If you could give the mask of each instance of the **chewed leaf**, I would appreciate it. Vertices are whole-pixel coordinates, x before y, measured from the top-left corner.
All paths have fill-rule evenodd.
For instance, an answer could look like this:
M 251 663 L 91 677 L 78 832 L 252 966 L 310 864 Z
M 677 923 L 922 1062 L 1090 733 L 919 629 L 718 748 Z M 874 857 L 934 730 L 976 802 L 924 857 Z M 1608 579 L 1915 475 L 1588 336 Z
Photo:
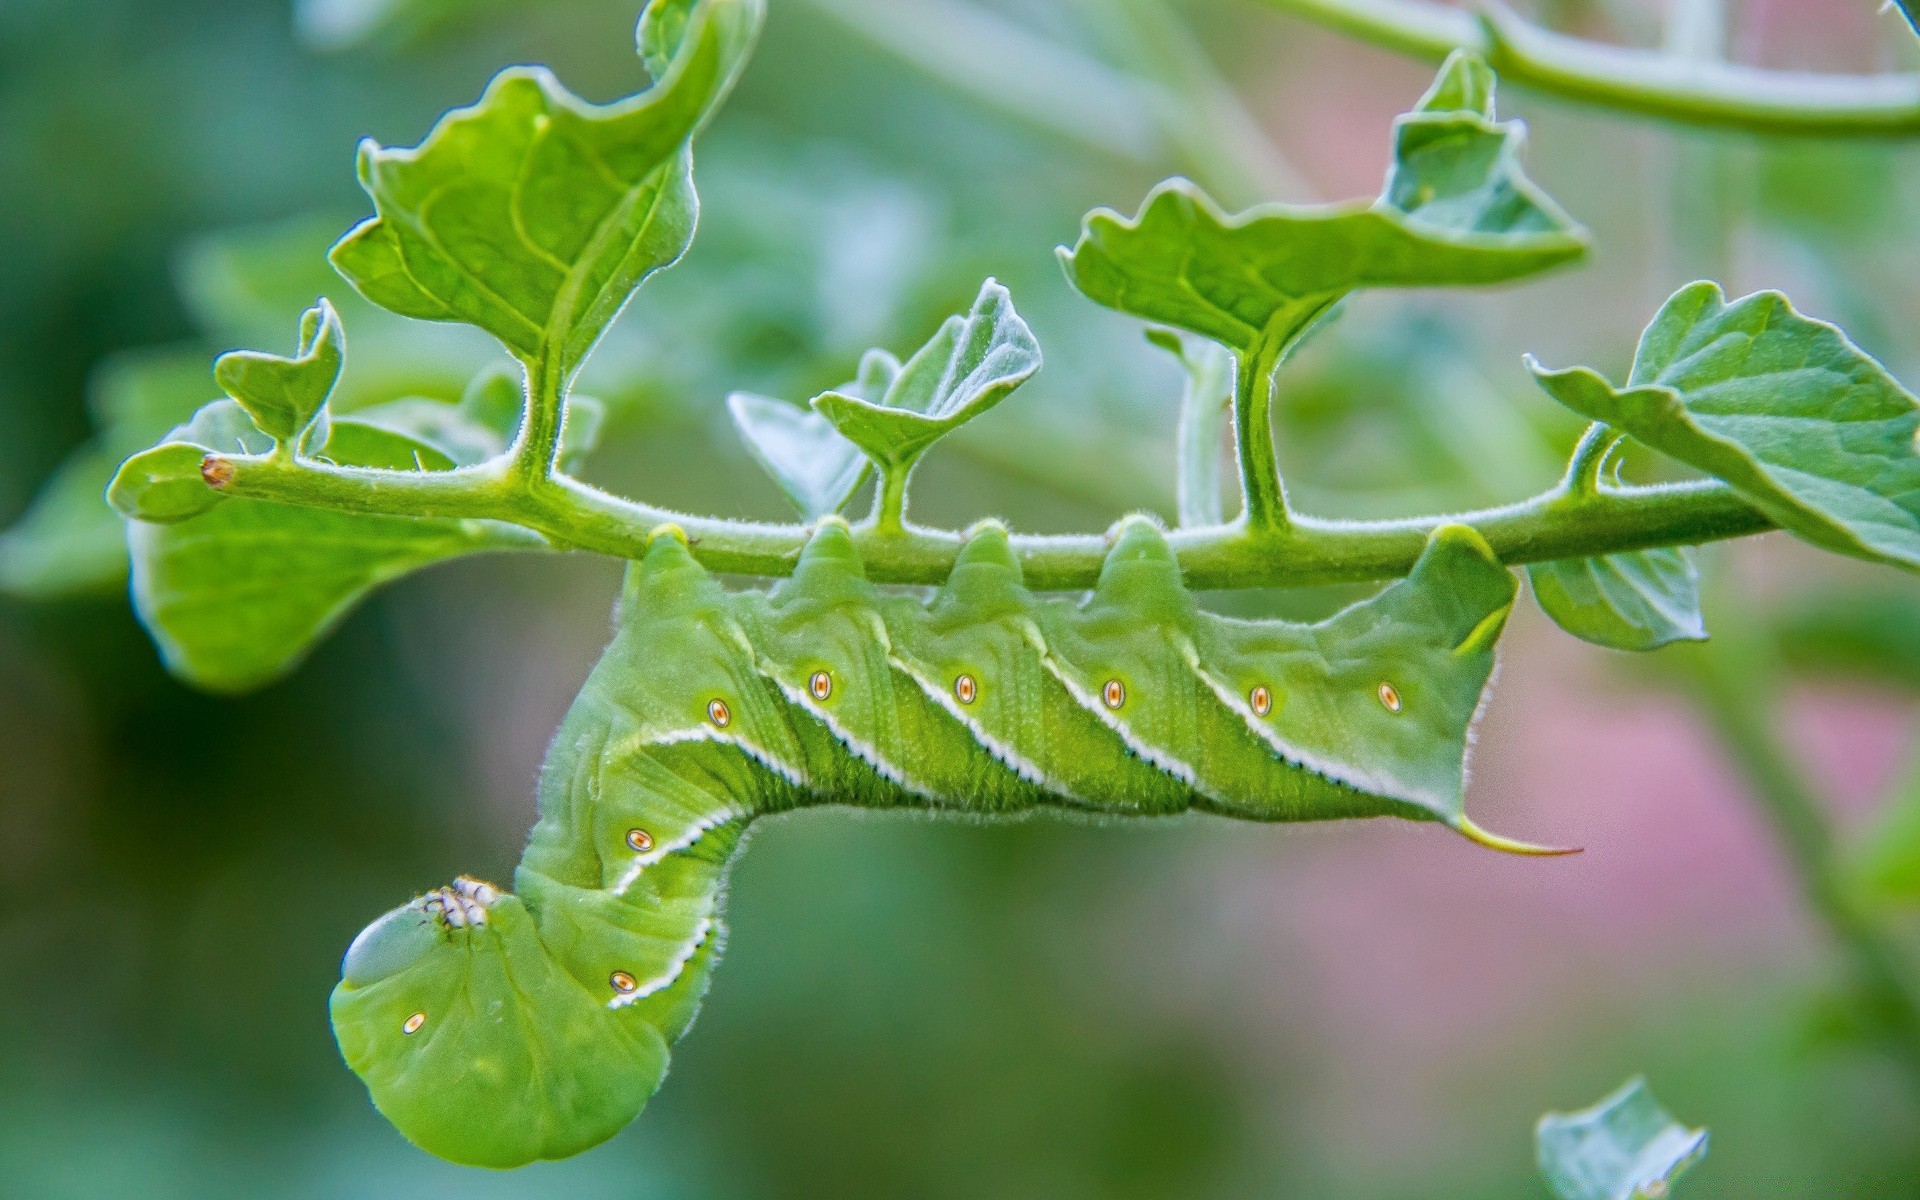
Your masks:
M 1702 641 L 1707 636 L 1700 607 L 1699 574 L 1690 554 L 1684 548 L 1664 548 L 1585 559 L 1559 560 L 1529 565 L 1529 577 L 1539 604 L 1562 629 L 1584 640 L 1613 649 L 1646 652 L 1681 640 Z
M 827 392 L 813 399 L 813 408 L 876 463 L 888 469 L 910 465 L 937 440 L 993 407 L 1031 377 L 1041 366 L 1041 352 L 1028 326 L 1018 315 L 1005 288 L 989 278 L 968 314 L 950 318 L 929 342 L 908 360 L 877 400 L 844 392 Z
M 135 607 L 175 674 L 208 690 L 237 691 L 261 686 L 285 674 L 371 589 L 423 566 L 474 552 L 543 546 L 536 535 L 500 523 L 363 516 L 224 497 L 199 479 L 200 461 L 211 448 L 260 452 L 265 439 L 233 401 L 217 401 L 122 470 L 122 478 L 148 457 L 168 453 L 190 461 L 198 491 L 218 506 L 164 525 L 137 518 L 129 527 Z M 402 401 L 334 422 L 323 454 L 343 464 L 401 470 L 450 468 L 489 434 L 454 407 L 429 401 Z
M 1221 524 L 1225 518 L 1222 496 L 1222 465 L 1225 434 L 1231 419 L 1236 367 L 1232 354 L 1215 342 L 1165 329 L 1149 330 L 1148 339 L 1180 360 L 1187 377 L 1182 397 L 1178 437 L 1178 513 L 1181 527 L 1201 527 Z
M 344 333 L 334 309 L 324 298 L 301 317 L 299 348 L 293 359 L 252 351 L 234 351 L 218 358 L 214 375 L 222 390 L 244 408 L 256 425 L 279 443 L 291 443 L 304 436 L 315 423 L 328 400 L 344 364 Z
M 731 88 L 761 24 L 764 0 L 653 0 L 642 17 L 641 41 L 657 81 L 645 92 L 606 107 L 585 103 L 540 68 L 511 68 L 497 76 L 476 105 L 446 115 L 422 144 L 409 150 L 362 144 L 360 178 L 377 211 L 334 248 L 333 262 L 370 300 L 406 316 L 466 322 L 487 330 L 525 362 L 547 359 L 564 374 L 576 367 L 645 276 L 679 258 L 691 237 L 696 207 L 686 146 Z
M 1920 402 L 1835 326 L 1800 315 L 1779 292 L 1760 292 L 1730 303 L 1717 284 L 1700 281 L 1674 294 L 1644 333 L 1627 388 L 1618 388 L 1587 367 L 1550 371 L 1528 360 L 1543 388 L 1572 410 L 1612 426 L 1666 455 L 1726 481 L 1780 526 L 1829 551 L 1920 569 Z
M 1670 1194 L 1671 1185 L 1706 1154 L 1708 1133 L 1679 1125 L 1659 1105 L 1643 1081 L 1637 1078 L 1592 1108 L 1568 1114 L 1550 1113 L 1540 1119 L 1536 1132 L 1539 1167 L 1561 1200 L 1657 1200 Z
M 1492 79 L 1479 60 L 1456 53 L 1417 110 L 1398 118 L 1394 159 L 1381 197 L 1374 202 L 1319 206 L 1267 205 L 1230 217 L 1190 181 L 1175 179 L 1157 187 L 1133 219 L 1103 208 L 1087 216 L 1078 244 L 1060 252 L 1071 281 L 1090 299 L 1121 311 L 1213 339 L 1244 353 L 1263 340 L 1289 342 L 1350 291 L 1371 287 L 1464 286 L 1508 281 L 1567 262 L 1585 252 L 1587 235 L 1527 178 L 1519 167 L 1520 125 L 1491 121 Z

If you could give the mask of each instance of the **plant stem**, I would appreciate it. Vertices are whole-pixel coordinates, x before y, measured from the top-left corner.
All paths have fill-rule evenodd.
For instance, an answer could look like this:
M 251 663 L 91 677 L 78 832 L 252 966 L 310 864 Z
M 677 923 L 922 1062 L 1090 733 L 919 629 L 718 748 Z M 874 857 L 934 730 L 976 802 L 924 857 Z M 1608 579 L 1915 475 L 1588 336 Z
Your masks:
M 1776 135 L 1909 137 L 1920 133 L 1920 74 L 1855 76 L 1768 70 L 1594 43 L 1540 29 L 1495 6 L 1472 12 L 1408 0 L 1261 0 L 1265 4 L 1405 55 L 1438 61 L 1457 48 L 1481 55 L 1503 80 L 1563 98 L 1680 123 Z
M 880 531 L 896 535 L 906 531 L 905 512 L 908 479 L 914 463 L 890 463 L 881 469 L 879 486 L 873 510 L 872 525 Z
M 1284 530 L 1290 521 L 1279 477 L 1271 411 L 1276 370 L 1293 336 L 1310 325 L 1311 321 L 1289 322 L 1284 333 L 1270 330 L 1262 334 L 1251 350 L 1239 356 L 1235 380 L 1234 412 L 1236 441 L 1244 502 L 1243 524 L 1251 531 Z
M 1596 422 L 1589 427 L 1573 452 L 1562 487 L 1570 495 L 1584 498 L 1598 495 L 1601 484 L 1601 472 L 1608 456 L 1623 436 L 1605 424 Z
M 1904 1066 L 1920 1088 L 1920 1000 L 1886 931 L 1857 901 L 1844 880 L 1835 854 L 1833 837 L 1814 791 L 1783 747 L 1766 699 L 1775 694 L 1772 672 L 1765 669 L 1765 652 L 1740 630 L 1717 622 L 1714 642 L 1690 648 L 1678 655 L 1692 694 L 1736 769 L 1743 775 L 1797 881 L 1805 903 L 1847 957 L 1859 998 L 1873 1022 L 1897 1045 Z
M 510 452 L 513 475 L 531 488 L 555 473 L 565 416 L 564 382 L 561 373 L 547 355 L 527 365 L 527 399 L 524 418 Z
M 1517 504 L 1446 517 L 1430 516 L 1378 522 L 1347 522 L 1296 516 L 1284 527 L 1254 532 L 1241 525 L 1176 530 L 1168 534 L 1191 586 L 1204 589 L 1293 586 L 1393 578 L 1407 575 L 1436 525 L 1468 524 L 1484 535 L 1502 561 L 1512 564 L 1709 541 L 1763 532 L 1775 526 L 1724 483 L 1697 483 L 1605 489 L 1593 497 L 1571 496 L 1559 487 Z M 697 557 L 714 570 L 765 576 L 789 575 L 809 534 L 808 528 L 691 516 L 613 496 L 562 475 L 528 489 L 501 460 L 455 471 L 423 473 L 332 466 L 318 462 L 278 463 L 265 456 L 209 456 L 227 494 L 304 506 L 380 515 L 500 520 L 534 530 L 556 547 L 637 559 L 661 524 L 676 524 L 687 533 Z M 888 583 L 936 584 L 945 580 L 963 540 L 957 532 L 917 528 L 883 532 L 868 522 L 855 530 L 872 579 Z M 1043 590 L 1085 589 L 1095 584 L 1107 549 L 1100 534 L 1015 537 L 1030 585 Z

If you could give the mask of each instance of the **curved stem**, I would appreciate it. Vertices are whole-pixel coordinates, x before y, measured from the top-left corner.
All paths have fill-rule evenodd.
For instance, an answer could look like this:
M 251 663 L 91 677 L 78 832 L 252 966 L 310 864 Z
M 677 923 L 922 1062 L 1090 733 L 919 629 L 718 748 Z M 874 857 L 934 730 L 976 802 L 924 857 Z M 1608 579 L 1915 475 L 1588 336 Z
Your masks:
M 1438 61 L 1457 48 L 1469 50 L 1485 58 L 1503 80 L 1571 100 L 1687 124 L 1769 134 L 1821 136 L 1913 136 L 1920 133 L 1920 74 L 1856 76 L 1768 70 L 1594 43 L 1540 29 L 1493 5 L 1474 13 L 1411 0 L 1262 0 L 1267 6 L 1312 20 L 1348 35 L 1411 56 Z
M 1260 337 L 1251 350 L 1239 356 L 1235 380 L 1234 408 L 1236 441 L 1244 502 L 1243 524 L 1252 531 L 1281 531 L 1291 523 L 1279 477 L 1271 411 L 1276 371 L 1289 343 L 1288 337 L 1270 331 Z M 1296 332 L 1311 322 L 1300 322 L 1289 327 L 1287 333 Z
M 1465 514 L 1373 522 L 1347 522 L 1298 516 L 1280 528 L 1252 531 L 1242 524 L 1176 530 L 1168 535 L 1192 586 L 1204 589 L 1299 586 L 1405 576 L 1419 556 L 1432 529 L 1445 522 L 1471 525 L 1485 537 L 1503 562 L 1513 564 L 1718 540 L 1763 532 L 1775 526 L 1724 483 L 1708 482 L 1602 490 L 1594 496 L 1574 496 L 1559 487 L 1520 503 Z M 554 547 L 637 559 L 661 524 L 676 524 L 686 532 L 697 557 L 714 570 L 762 576 L 789 575 L 810 532 L 804 526 L 749 523 L 686 515 L 613 496 L 563 475 L 526 488 L 502 460 L 456 471 L 421 473 L 277 462 L 266 456 L 209 456 L 211 474 L 227 494 L 332 510 L 407 517 L 498 520 L 535 530 Z M 855 530 L 871 578 L 884 583 L 937 584 L 947 578 L 962 541 L 960 533 L 912 527 L 890 532 L 869 523 Z M 1045 590 L 1085 589 L 1096 583 L 1107 550 L 1103 537 L 1091 534 L 1014 538 L 1031 586 Z
M 1583 498 L 1597 495 L 1600 489 L 1602 469 L 1610 453 L 1624 437 L 1605 424 L 1596 422 L 1585 433 L 1573 453 L 1562 487 L 1569 495 Z
M 551 478 L 556 469 L 565 417 L 565 391 L 561 372 L 544 356 L 527 366 L 527 378 L 525 414 L 514 443 L 509 452 L 514 477 L 529 485 Z

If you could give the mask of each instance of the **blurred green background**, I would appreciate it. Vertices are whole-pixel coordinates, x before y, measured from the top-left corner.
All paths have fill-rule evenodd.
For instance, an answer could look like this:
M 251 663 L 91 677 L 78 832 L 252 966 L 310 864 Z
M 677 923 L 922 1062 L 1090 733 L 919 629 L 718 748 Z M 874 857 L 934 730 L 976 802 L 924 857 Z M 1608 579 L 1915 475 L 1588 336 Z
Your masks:
M 343 947 L 368 918 L 457 871 L 507 877 L 532 818 L 531 783 L 546 741 L 604 640 L 618 567 L 589 559 L 465 561 L 404 582 L 362 609 L 289 681 L 244 699 L 209 698 L 169 681 L 125 602 L 117 527 L 93 504 L 110 463 L 210 396 L 214 352 L 291 345 L 295 313 L 323 290 L 347 311 L 350 403 L 457 392 L 494 352 L 455 331 L 406 324 L 351 301 L 322 252 L 365 208 L 351 170 L 357 137 L 409 145 L 506 62 L 543 61 L 590 99 L 640 87 L 625 0 L 3 0 L 0 23 L 0 529 L 0 742 L 0 1197 L 1007 1197 L 1539 1197 L 1528 1137 L 1540 1111 L 1584 1104 L 1641 1070 L 1679 1117 L 1713 1127 L 1713 1157 L 1682 1186 L 1694 1196 L 1920 1196 L 1920 1079 L 1848 990 L 1848 964 L 1753 797 L 1754 758 L 1722 747 L 1731 705 L 1761 723 L 1837 832 L 1830 872 L 1911 974 L 1916 944 L 1920 594 L 1909 579 L 1828 559 L 1774 536 L 1707 555 L 1713 648 L 1631 660 L 1572 641 L 1523 608 L 1476 751 L 1473 807 L 1484 825 L 1589 851 L 1575 860 L 1502 860 L 1426 827 L 1255 828 L 1199 820 L 1110 829 L 1046 819 L 1002 828 L 817 814 L 768 824 L 734 876 L 730 956 L 661 1096 L 633 1129 L 581 1159 L 502 1176 L 450 1167 L 413 1150 L 376 1115 L 334 1050 L 324 1008 Z M 1386 164 L 1388 121 L 1421 93 L 1430 71 L 1239 0 L 774 0 L 761 53 L 700 152 L 703 230 L 687 261 L 643 289 L 583 383 L 612 413 L 595 479 L 648 500 L 728 514 L 783 515 L 726 421 L 730 389 L 800 399 L 845 377 L 866 345 L 911 349 L 989 273 L 1007 282 L 1049 354 L 1041 378 L 931 462 L 915 491 L 917 517 L 958 524 L 991 512 L 1033 531 L 1098 528 L 1130 508 L 1170 508 L 1178 373 L 1128 322 L 1074 297 L 1050 255 L 1094 205 L 1132 209 L 1156 179 L 1183 171 L 1234 204 L 1371 195 Z M 1352 517 L 1469 507 L 1520 497 L 1548 483 L 1579 429 L 1526 382 L 1519 353 L 1622 373 L 1640 328 L 1670 291 L 1696 276 L 1788 291 L 1804 311 L 1839 321 L 1909 383 L 1920 377 L 1920 186 L 1910 145 L 1767 144 L 1665 128 L 1512 93 L 1502 102 L 1532 124 L 1531 173 L 1597 234 L 1592 263 L 1514 292 L 1364 297 L 1282 375 L 1281 455 L 1302 507 Z M 1868 0 L 1769 0 L 1730 6 L 1732 51 L 1762 65 L 1860 71 L 1914 66 L 1912 35 Z M 1552 0 L 1532 12 L 1559 27 L 1640 45 L 1662 36 L 1655 0 Z M 1221 600 L 1308 616 L 1354 591 Z

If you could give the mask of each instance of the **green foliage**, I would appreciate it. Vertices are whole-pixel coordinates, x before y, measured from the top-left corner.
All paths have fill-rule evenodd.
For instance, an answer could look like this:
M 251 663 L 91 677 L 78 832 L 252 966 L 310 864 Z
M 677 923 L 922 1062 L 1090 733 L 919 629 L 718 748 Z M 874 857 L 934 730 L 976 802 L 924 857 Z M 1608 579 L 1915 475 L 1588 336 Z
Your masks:
M 874 463 L 890 488 L 903 488 L 916 463 L 937 441 L 992 408 L 1032 376 L 1041 366 L 1040 348 L 1003 287 L 988 279 L 969 313 L 948 319 L 937 333 L 894 374 L 877 400 L 857 393 L 827 392 L 813 399 L 813 408 Z
M 1779 292 L 1760 292 L 1729 304 L 1717 283 L 1698 282 L 1676 292 L 1644 332 L 1627 387 L 1620 389 L 1586 367 L 1553 372 L 1532 363 L 1536 376 L 1550 395 L 1575 411 L 1616 428 L 1656 450 L 1729 483 L 1780 526 L 1825 549 L 1894 565 L 1920 567 L 1920 402 L 1834 326 L 1799 315 Z
M 200 482 L 202 459 L 215 448 L 230 448 L 235 441 L 264 451 L 265 438 L 231 400 L 211 403 L 158 448 L 131 460 L 114 486 L 114 500 L 132 518 L 133 594 L 136 607 L 172 672 L 201 687 L 226 693 L 254 689 L 281 677 L 369 591 L 408 573 L 446 559 L 488 550 L 535 548 L 545 543 L 513 527 L 480 520 L 432 520 L 338 513 L 221 496 Z M 322 454 L 343 465 L 391 470 L 445 470 L 474 461 L 475 450 L 499 452 L 501 434 L 478 421 L 472 398 L 459 409 L 429 400 L 406 401 L 333 422 Z M 128 476 L 151 458 L 178 459 L 194 483 L 131 491 Z M 181 494 L 213 498 L 219 508 L 158 524 L 170 512 L 156 511 L 176 486 Z M 484 398 L 489 377 L 484 377 L 472 396 Z
M 1669 1195 L 1671 1186 L 1706 1154 L 1708 1139 L 1706 1130 L 1691 1130 L 1677 1123 L 1661 1108 L 1642 1079 L 1635 1079 L 1591 1108 L 1571 1113 L 1542 1116 L 1535 1131 L 1540 1169 L 1561 1200 L 1658 1200 Z
M 762 19 L 761 0 L 652 0 L 637 33 L 651 88 L 606 106 L 584 103 L 540 68 L 511 68 L 410 150 L 363 145 L 359 173 L 376 211 L 335 246 L 330 259 L 366 299 L 396 315 L 484 330 L 518 359 L 525 373 L 480 372 L 459 401 L 390 388 L 350 403 L 343 325 L 324 301 L 303 318 L 297 357 L 229 353 L 215 372 L 229 398 L 151 431 L 109 489 L 131 524 L 136 605 L 176 674 L 209 688 L 240 691 L 279 678 L 372 587 L 436 561 L 491 549 L 588 550 L 634 560 L 615 643 L 563 726 L 542 782 L 542 816 L 510 892 L 463 879 L 376 922 L 350 952 L 332 1010 L 341 1050 L 395 1124 L 436 1154 L 497 1167 L 574 1153 L 611 1135 L 648 1101 L 719 957 L 724 873 L 748 821 L 807 803 L 933 807 L 992 817 L 1049 805 L 1118 816 L 1200 811 L 1269 822 L 1388 814 L 1439 821 L 1492 848 L 1543 852 L 1482 832 L 1465 816 L 1464 755 L 1523 564 L 1546 611 L 1578 637 L 1629 650 L 1703 636 L 1690 545 L 1782 525 L 1834 550 L 1916 564 L 1914 400 L 1840 334 L 1765 296 L 1728 305 L 1710 284 L 1684 290 L 1653 323 L 1626 391 L 1582 368 L 1539 377 L 1565 405 L 1598 421 L 1563 482 L 1530 499 L 1475 513 L 1344 523 L 1290 512 L 1274 456 L 1271 377 L 1307 331 L 1357 289 L 1506 284 L 1575 260 L 1587 235 L 1520 170 L 1521 128 L 1494 120 L 1494 75 L 1473 55 L 1453 54 L 1416 108 L 1398 119 L 1386 186 L 1373 202 L 1223 212 L 1195 183 L 1163 182 L 1130 219 L 1098 210 L 1063 259 L 1071 282 L 1093 301 L 1164 327 L 1150 335 L 1183 362 L 1178 532 L 1134 516 L 1100 533 L 1016 537 L 990 522 L 962 532 L 907 523 L 907 484 L 929 448 L 1009 395 L 1040 368 L 1040 345 L 993 279 L 906 362 L 869 351 L 853 381 L 799 408 L 743 392 L 728 403 L 746 444 L 812 526 L 803 529 L 679 513 L 589 487 L 572 473 L 598 433 L 600 406 L 573 391 L 576 377 L 638 285 L 687 250 L 696 217 L 691 144 L 739 76 Z M 1629 1090 L 1592 1113 L 1542 1122 L 1542 1162 L 1611 1196 L 1678 1171 L 1652 1102 Z M 1202 589 L 1384 580 L 1384 590 L 1314 626 L 1208 612 Z M 1720 479 L 1652 488 L 1599 479 L 1616 432 Z M 1245 515 L 1228 525 L 1218 452 L 1232 418 Z M 856 528 L 838 517 L 877 467 L 877 504 Z M 715 572 L 789 577 L 769 590 L 726 591 Z M 877 590 L 883 582 L 939 586 L 929 600 Z M 1453 430 L 1462 458 L 1482 450 Z
M 214 375 L 222 390 L 245 410 L 257 427 L 289 451 L 306 436 L 320 417 L 344 365 L 344 336 L 337 313 L 325 299 L 302 315 L 298 355 L 292 359 L 250 351 L 236 351 L 222 356 L 215 362 Z
M 1465 286 L 1507 282 L 1571 261 L 1586 252 L 1586 234 L 1525 176 L 1519 165 L 1520 129 L 1492 120 L 1492 85 L 1483 63 L 1456 54 L 1417 109 L 1396 121 L 1393 165 L 1380 198 L 1372 202 L 1312 207 L 1269 205 L 1230 217 L 1192 183 L 1175 179 L 1154 190 L 1134 219 L 1104 209 L 1088 216 L 1077 245 L 1060 253 L 1074 286 L 1099 304 L 1216 340 L 1244 355 L 1264 344 L 1285 347 L 1348 293 L 1363 288 Z
M 1700 608 L 1699 573 L 1686 549 L 1663 548 L 1580 560 L 1561 560 L 1529 565 L 1528 572 L 1537 601 L 1562 629 L 1590 642 L 1619 650 L 1648 651 L 1682 640 L 1703 640 L 1707 636 Z
M 731 88 L 763 18 L 761 0 L 654 0 L 641 21 L 640 47 L 657 81 L 652 89 L 612 106 L 593 106 L 576 98 L 542 69 L 510 69 L 497 76 L 477 105 L 447 115 L 420 146 L 404 151 L 366 143 L 360 151 L 360 177 L 377 211 L 333 250 L 332 261 L 370 300 L 403 315 L 429 320 L 470 322 L 492 334 L 524 362 L 571 375 L 643 278 L 680 257 L 692 235 L 696 204 L 685 146 Z
M 827 418 L 811 408 L 801 409 L 784 402 L 747 393 L 735 393 L 729 397 L 729 409 L 739 433 L 751 453 L 808 521 L 842 512 L 871 472 L 871 463 L 858 445 L 841 435 Z M 887 351 L 875 349 L 863 356 L 857 377 L 833 391 L 875 405 L 882 404 L 902 365 Z

